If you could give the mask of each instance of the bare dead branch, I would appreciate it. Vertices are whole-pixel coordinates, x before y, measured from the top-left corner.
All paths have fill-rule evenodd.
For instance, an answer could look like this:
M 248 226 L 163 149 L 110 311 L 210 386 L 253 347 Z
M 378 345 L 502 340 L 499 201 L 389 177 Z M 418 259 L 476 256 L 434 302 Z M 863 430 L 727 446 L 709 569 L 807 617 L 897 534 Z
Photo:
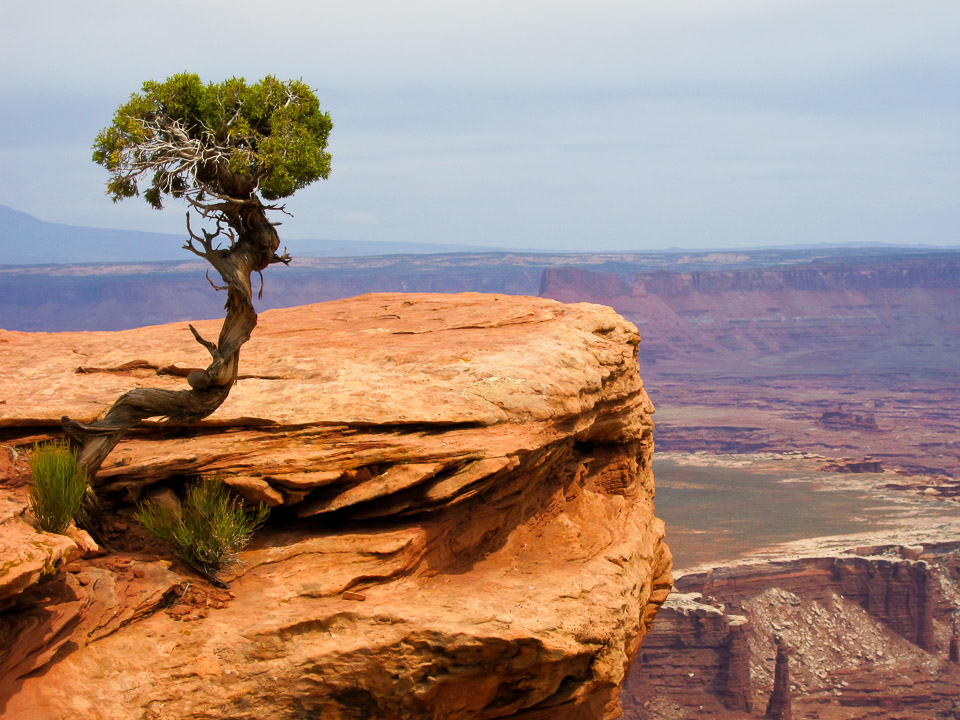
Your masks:
M 205 257 L 205 253 L 199 250 L 193 245 L 191 240 L 188 239 L 182 246 L 182 248 L 188 250 L 193 253 L 201 257 Z
M 208 217 L 204 210 L 217 210 L 220 203 L 243 204 L 259 203 L 254 194 L 259 176 L 255 177 L 253 190 L 245 198 L 228 194 L 215 182 L 206 182 L 200 177 L 218 177 L 223 173 L 232 173 L 228 169 L 231 158 L 237 154 L 249 152 L 249 144 L 240 137 L 225 145 L 217 139 L 217 131 L 200 121 L 198 133 L 196 126 L 188 128 L 179 121 L 158 116 L 145 118 L 128 118 L 142 128 L 145 139 L 121 152 L 118 165 L 113 171 L 118 179 L 135 184 L 152 176 L 155 187 L 162 192 L 187 199 L 202 215 Z M 230 127 L 239 117 L 242 107 L 240 103 L 225 127 Z M 220 202 L 211 205 L 202 200 L 207 194 Z
M 201 257 L 207 259 L 209 249 L 206 245 L 204 239 L 198 236 L 193 232 L 190 221 L 190 214 L 188 210 L 186 214 L 186 224 L 189 237 L 182 247 Z M 205 247 L 203 251 L 200 250 L 193 244 L 195 240 Z
M 205 347 L 213 358 L 216 358 L 218 354 L 217 348 L 215 344 L 204 339 L 194 327 L 192 324 L 187 324 L 194 337 L 197 342 Z
M 205 274 L 208 282 L 214 289 L 218 291 L 229 290 L 229 285 L 219 286 L 215 284 L 212 280 L 209 275 L 209 269 Z
M 230 120 L 226 123 L 226 127 L 232 126 L 240 116 L 243 106 L 242 101 L 238 101 L 237 107 L 233 115 Z
M 263 209 L 270 211 L 278 211 L 290 217 L 295 217 L 286 210 L 286 204 L 279 205 L 271 204 L 269 205 L 265 205 Z
M 241 200 L 234 198 L 225 198 L 208 191 L 207 194 L 217 197 L 220 201 L 215 203 L 209 203 L 187 196 L 186 198 L 193 208 L 203 217 L 209 219 L 219 217 L 221 213 L 236 209 L 241 206 L 254 204 L 254 200 Z
M 216 230 L 212 232 L 205 229 L 202 230 L 204 237 L 203 243 L 208 252 L 211 253 L 215 250 L 219 250 L 221 246 L 217 245 L 215 248 L 213 243 L 221 234 L 221 221 L 218 217 L 217 222 Z

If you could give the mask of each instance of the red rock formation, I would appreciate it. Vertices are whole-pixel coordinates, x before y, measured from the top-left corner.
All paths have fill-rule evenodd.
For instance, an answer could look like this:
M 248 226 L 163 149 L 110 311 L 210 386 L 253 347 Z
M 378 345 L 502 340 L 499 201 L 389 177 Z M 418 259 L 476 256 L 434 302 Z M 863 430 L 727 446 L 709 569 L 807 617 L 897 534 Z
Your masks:
M 930 567 L 926 562 L 905 560 L 889 557 L 861 557 L 850 554 L 779 561 L 755 565 L 737 566 L 683 576 L 677 580 L 677 587 L 685 592 L 698 592 L 715 598 L 720 602 L 739 602 L 745 598 L 758 595 L 771 586 L 823 601 L 835 592 L 856 603 L 900 635 L 928 651 L 933 648 L 933 601 L 929 586 L 932 575 Z
M 834 578 L 841 594 L 846 598 L 856 600 L 870 614 L 880 619 L 898 634 L 910 640 L 926 651 L 931 652 L 935 649 L 933 633 L 933 598 L 930 588 L 932 577 L 929 565 L 924 562 L 898 561 L 894 559 L 844 558 L 839 560 L 834 567 Z
M 663 524 L 653 516 L 652 408 L 636 369 L 637 330 L 606 308 L 500 296 L 375 296 L 265 313 L 245 351 L 241 379 L 226 403 L 209 420 L 190 428 L 147 427 L 123 441 L 101 470 L 102 495 L 115 502 L 113 534 L 142 551 L 82 561 L 28 598 L 22 584 L 11 590 L 24 604 L 4 617 L 6 636 L 29 637 L 0 686 L 7 718 L 110 718 L 210 717 L 477 718 L 511 717 L 591 720 L 619 715 L 619 689 L 645 632 L 671 587 L 669 552 L 663 542 Z M 19 362 L 21 376 L 0 378 L 0 424 L 8 437 L 38 435 L 64 415 L 92 419 L 132 383 L 176 388 L 183 380 L 151 369 L 200 363 L 197 348 L 183 326 L 162 326 L 118 333 L 39 335 L 0 332 L 0 366 Z M 232 580 L 233 598 L 215 596 L 179 564 L 167 569 L 130 520 L 126 498 L 180 490 L 185 477 L 215 472 L 248 498 L 278 505 Z M 179 584 L 167 613 L 153 611 L 170 587 L 167 573 Z M 5 482 L 0 492 L 18 502 L 17 482 Z
M 752 709 L 752 686 L 750 668 L 749 651 L 747 635 L 748 621 L 745 616 L 731 616 L 729 620 L 729 642 L 725 681 L 722 695 L 726 706 L 734 710 L 744 710 L 748 712 Z
M 771 720 L 792 720 L 792 700 L 789 667 L 789 650 L 778 636 L 776 642 L 777 653 L 775 663 L 775 676 L 773 690 L 765 712 L 765 717 Z
M 836 429 L 874 431 L 879 431 L 875 416 L 871 413 L 859 413 L 842 410 L 828 410 L 822 412 L 820 422 L 829 427 Z
M 666 717 L 700 716 L 728 720 L 744 720 L 748 716 L 732 701 L 731 682 L 738 652 L 723 653 L 724 646 L 733 648 L 738 624 L 727 608 L 747 616 L 741 627 L 747 649 L 747 695 L 755 706 L 765 707 L 772 692 L 779 698 L 770 709 L 784 713 L 783 687 L 796 686 L 791 699 L 794 715 L 832 720 L 866 717 L 884 720 L 949 716 L 960 693 L 960 667 L 948 660 L 952 619 L 960 608 L 960 574 L 956 541 L 922 546 L 875 545 L 821 557 L 798 557 L 790 561 L 746 562 L 678 578 L 677 586 L 693 594 L 676 593 L 667 600 L 651 633 L 645 639 L 640 659 L 627 681 L 623 695 L 626 720 L 661 720 Z M 772 627 L 792 650 L 789 683 L 780 680 L 781 691 L 775 693 L 776 673 L 772 666 L 774 647 L 764 629 Z
M 632 701 L 626 717 L 634 717 L 638 698 L 645 699 L 651 687 L 664 691 L 692 706 L 701 704 L 705 696 L 714 695 L 721 697 L 729 708 L 748 709 L 751 705 L 751 687 L 749 665 L 745 644 L 746 619 L 740 616 L 728 616 L 719 608 L 700 602 L 700 595 L 675 593 L 669 597 L 660 610 L 655 628 L 645 639 L 641 652 L 628 678 L 624 693 Z
M 860 461 L 843 459 L 821 465 L 820 470 L 828 472 L 853 473 L 883 473 L 883 467 L 881 461 L 866 458 Z
M 179 589 L 182 578 L 169 570 L 169 562 L 146 559 L 119 561 L 99 559 L 84 563 L 74 563 L 47 581 L 18 596 L 14 605 L 0 620 L 0 677 L 5 678 L 0 693 L 9 687 L 8 682 L 24 676 L 54 660 L 59 649 L 74 650 L 112 634 L 128 623 L 153 612 L 172 598 Z

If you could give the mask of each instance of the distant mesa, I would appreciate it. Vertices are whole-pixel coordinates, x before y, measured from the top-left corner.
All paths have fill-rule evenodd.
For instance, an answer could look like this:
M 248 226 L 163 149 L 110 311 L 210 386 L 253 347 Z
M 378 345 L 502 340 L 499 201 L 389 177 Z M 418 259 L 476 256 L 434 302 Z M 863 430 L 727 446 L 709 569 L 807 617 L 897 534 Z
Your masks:
M 870 458 L 865 458 L 862 460 L 858 460 L 841 459 L 824 464 L 820 466 L 820 470 L 827 472 L 850 473 L 882 473 L 884 469 L 881 461 Z
M 823 412 L 820 419 L 821 423 L 830 428 L 850 430 L 879 431 L 880 429 L 876 421 L 875 416 L 871 413 L 860 413 L 843 410 L 829 410 Z

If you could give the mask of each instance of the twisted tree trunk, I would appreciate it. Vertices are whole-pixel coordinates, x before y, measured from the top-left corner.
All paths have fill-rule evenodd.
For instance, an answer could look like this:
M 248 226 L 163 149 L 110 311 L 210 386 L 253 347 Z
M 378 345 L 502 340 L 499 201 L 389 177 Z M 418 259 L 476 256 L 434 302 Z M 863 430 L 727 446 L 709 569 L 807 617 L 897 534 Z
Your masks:
M 203 238 L 195 235 L 187 222 L 190 238 L 184 247 L 207 260 L 219 274 L 227 291 L 226 315 L 216 344 L 203 339 L 191 325 L 190 329 L 197 341 L 209 351 L 212 361 L 205 370 L 192 372 L 187 379 L 190 389 L 178 391 L 154 388 L 137 388 L 119 397 L 102 419 L 91 423 L 83 423 L 65 416 L 61 420 L 62 426 L 94 488 L 94 477 L 105 459 L 130 428 L 147 418 L 162 417 L 177 423 L 195 422 L 213 413 L 226 399 L 238 375 L 240 349 L 258 322 L 252 299 L 251 275 L 276 262 L 289 262 L 289 257 L 276 255 L 280 238 L 266 216 L 266 208 L 253 193 L 242 200 L 233 199 L 207 206 L 193 203 L 205 217 L 215 217 L 217 222 L 217 232 L 203 231 Z M 221 235 L 224 220 L 229 227 L 230 246 L 226 248 L 214 247 L 214 239 Z

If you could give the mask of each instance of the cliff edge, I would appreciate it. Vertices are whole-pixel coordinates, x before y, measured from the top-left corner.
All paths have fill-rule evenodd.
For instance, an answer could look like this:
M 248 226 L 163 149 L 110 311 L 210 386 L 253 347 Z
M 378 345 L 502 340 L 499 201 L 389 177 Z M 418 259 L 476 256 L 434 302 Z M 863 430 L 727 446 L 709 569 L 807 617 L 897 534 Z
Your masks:
M 0 479 L 0 545 L 21 571 L 0 574 L 0 714 L 5 718 L 411 718 L 613 718 L 619 714 L 619 689 L 646 630 L 670 589 L 670 555 L 654 510 L 652 408 L 637 371 L 637 329 L 606 307 L 508 296 L 386 294 L 266 312 L 243 353 L 240 382 L 211 418 L 187 429 L 150 424 L 119 444 L 98 475 L 103 494 L 118 504 L 107 530 L 124 550 L 101 556 L 80 538 L 51 538 L 28 525 L 22 453 L 37 438 L 54 432 L 60 415 L 92 420 L 122 392 L 137 385 L 180 388 L 185 366 L 205 364 L 184 323 L 113 333 L 32 334 L 0 331 L 0 366 L 8 370 L 0 378 Z M 275 506 L 270 521 L 244 555 L 229 592 L 212 588 L 158 551 L 128 517 L 137 499 L 180 493 L 187 477 L 216 473 L 245 497 Z M 201 334 L 216 334 L 217 322 L 196 324 Z

